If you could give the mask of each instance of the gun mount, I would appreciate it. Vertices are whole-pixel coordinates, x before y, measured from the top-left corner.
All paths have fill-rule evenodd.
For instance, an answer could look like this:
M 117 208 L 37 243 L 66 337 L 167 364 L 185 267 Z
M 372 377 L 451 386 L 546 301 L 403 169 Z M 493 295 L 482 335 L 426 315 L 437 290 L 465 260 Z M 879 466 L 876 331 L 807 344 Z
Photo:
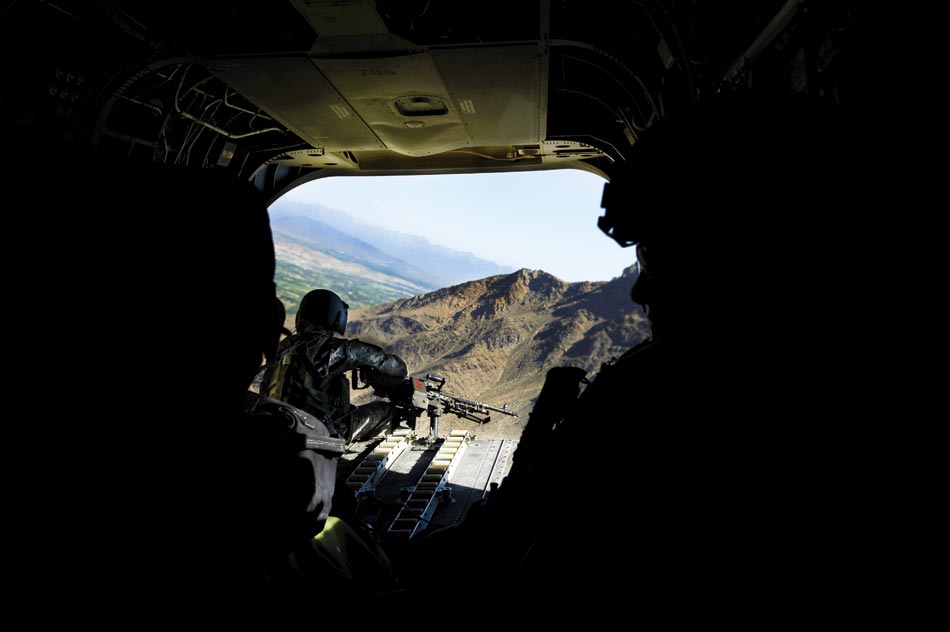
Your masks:
M 508 409 L 507 403 L 500 407 L 487 404 L 442 391 L 447 379 L 438 375 L 428 374 L 423 378 L 409 376 L 402 378 L 395 378 L 374 373 L 364 376 L 368 386 L 372 387 L 377 395 L 390 400 L 394 406 L 395 413 L 401 420 L 414 421 L 425 411 L 428 416 L 429 424 L 428 433 L 421 433 L 417 430 L 417 436 L 425 434 L 428 441 L 434 441 L 438 434 L 438 419 L 444 414 L 451 414 L 480 424 L 491 422 L 491 412 L 518 417 L 517 413 Z

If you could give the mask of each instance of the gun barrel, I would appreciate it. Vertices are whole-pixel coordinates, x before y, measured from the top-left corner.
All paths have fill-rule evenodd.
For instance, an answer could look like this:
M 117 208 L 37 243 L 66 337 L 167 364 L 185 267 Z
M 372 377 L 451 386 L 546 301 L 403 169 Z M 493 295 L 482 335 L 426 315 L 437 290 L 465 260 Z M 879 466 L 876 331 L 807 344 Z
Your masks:
M 441 401 L 464 408 L 471 409 L 481 412 L 493 411 L 508 415 L 518 417 L 517 413 L 508 409 L 506 404 L 505 407 L 498 407 L 448 393 L 441 391 L 437 393 Z

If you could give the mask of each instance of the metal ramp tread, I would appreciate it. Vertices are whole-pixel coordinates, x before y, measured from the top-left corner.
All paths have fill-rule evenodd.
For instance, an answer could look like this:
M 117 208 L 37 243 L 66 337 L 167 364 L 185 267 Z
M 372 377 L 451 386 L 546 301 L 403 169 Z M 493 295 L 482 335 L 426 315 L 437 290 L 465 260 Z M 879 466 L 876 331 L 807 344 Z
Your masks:
M 511 455 L 517 446 L 518 440 L 484 440 L 474 439 L 468 443 L 465 453 L 448 478 L 447 486 L 451 494 L 451 502 L 441 502 L 431 520 L 430 525 L 446 526 L 459 524 L 463 522 L 471 505 L 483 499 L 500 484 L 507 475 L 511 466 Z
M 376 486 L 389 469 L 407 447 L 409 447 L 412 434 L 411 430 L 405 429 L 398 429 L 388 436 L 380 443 L 366 456 L 349 476 L 346 481 L 347 486 L 356 494 L 372 493 Z
M 498 487 L 511 468 L 513 455 L 518 445 L 518 440 L 512 441 L 503 441 L 499 447 L 495 462 L 491 470 L 487 486 L 483 489 L 482 498 L 486 495 L 493 489 Z
M 432 443 L 418 439 L 410 429 L 400 430 L 362 449 L 356 459 L 346 463 L 345 485 L 355 497 L 357 517 L 371 529 L 394 539 L 406 539 L 427 528 L 460 524 L 465 519 L 469 507 L 483 498 L 503 482 L 509 471 L 518 440 L 506 439 L 479 439 L 463 431 L 447 438 L 443 436 Z
M 439 504 L 449 476 L 460 461 L 470 439 L 468 430 L 453 430 L 448 437 L 443 440 L 435 455 L 415 485 L 408 490 L 408 494 L 399 512 L 388 529 L 389 534 L 411 538 L 426 527 Z

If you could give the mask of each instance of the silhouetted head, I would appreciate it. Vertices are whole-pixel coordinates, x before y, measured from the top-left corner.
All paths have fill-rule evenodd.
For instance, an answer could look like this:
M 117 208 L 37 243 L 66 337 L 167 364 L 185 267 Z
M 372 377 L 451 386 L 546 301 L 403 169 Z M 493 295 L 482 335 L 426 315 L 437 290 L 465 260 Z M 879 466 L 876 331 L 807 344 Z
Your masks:
M 348 311 L 349 306 L 334 292 L 324 289 L 316 289 L 306 294 L 301 301 L 296 317 L 296 328 L 298 332 L 316 329 L 325 329 L 343 335 L 347 323 Z
M 96 257 L 102 260 L 97 265 L 133 270 L 134 280 L 121 287 L 109 287 L 104 302 L 122 318 L 95 317 L 130 339 L 140 340 L 142 351 L 134 361 L 141 366 L 122 378 L 134 383 L 153 383 L 142 376 L 144 371 L 157 382 L 179 372 L 189 372 L 189 386 L 179 389 L 189 393 L 215 414 L 241 411 L 249 387 L 265 356 L 275 357 L 284 310 L 276 296 L 274 247 L 265 198 L 250 182 L 223 171 L 108 161 L 103 160 L 98 169 L 113 174 L 114 180 L 108 187 L 96 187 L 96 225 L 90 213 L 82 216 L 83 225 L 68 229 L 81 249 L 76 259 Z M 105 245 L 106 227 L 111 222 L 123 227 L 129 236 Z M 87 274 L 91 279 L 107 273 L 97 268 Z M 180 395 L 174 399 L 176 409 L 185 408 Z M 224 306 L 220 316 L 212 316 L 218 304 Z M 98 304 L 92 299 L 77 295 L 76 299 Z M 87 237 L 95 229 L 103 234 Z M 83 168 L 95 174 L 94 165 Z
M 835 246 L 849 208 L 841 203 L 846 188 L 840 176 L 846 149 L 838 122 L 830 111 L 801 95 L 747 94 L 717 96 L 676 118 L 666 119 L 642 135 L 631 160 L 617 169 L 604 191 L 602 229 L 624 246 L 636 245 L 641 273 L 631 293 L 632 300 L 646 307 L 655 337 L 675 335 L 679 340 L 765 333 L 772 337 L 802 330 L 786 328 L 789 320 L 803 318 L 796 308 L 803 298 L 821 301 L 832 287 L 827 276 L 833 269 Z

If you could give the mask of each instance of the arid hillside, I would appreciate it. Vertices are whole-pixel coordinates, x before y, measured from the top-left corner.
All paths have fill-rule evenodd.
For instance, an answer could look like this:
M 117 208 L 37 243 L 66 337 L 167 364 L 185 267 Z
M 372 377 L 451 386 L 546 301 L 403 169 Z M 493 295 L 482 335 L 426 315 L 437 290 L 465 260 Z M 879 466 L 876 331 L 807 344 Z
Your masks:
M 465 427 L 484 437 L 517 437 L 527 419 L 549 368 L 568 365 L 582 367 L 592 378 L 603 363 L 615 357 L 648 335 L 648 323 L 641 309 L 632 302 L 629 294 L 636 277 L 636 266 L 632 266 L 609 282 L 567 283 L 547 273 L 527 269 L 470 282 L 352 312 L 346 335 L 378 344 L 404 358 L 412 375 L 424 377 L 429 372 L 447 377 L 444 391 L 493 405 L 507 403 L 520 417 L 494 415 L 490 424 L 480 426 L 451 416 L 443 417 L 442 428 Z

